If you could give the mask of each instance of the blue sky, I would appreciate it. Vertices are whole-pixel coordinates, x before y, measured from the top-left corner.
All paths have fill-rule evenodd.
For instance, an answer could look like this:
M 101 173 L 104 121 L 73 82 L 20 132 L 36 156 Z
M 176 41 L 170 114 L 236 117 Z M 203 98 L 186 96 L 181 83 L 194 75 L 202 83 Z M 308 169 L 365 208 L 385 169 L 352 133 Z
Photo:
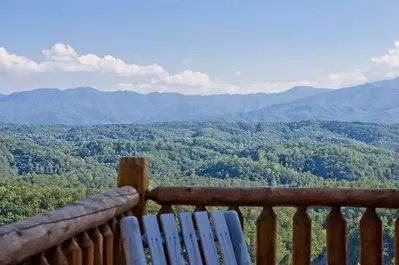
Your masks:
M 0 4 L 0 93 L 8 93 L 40 87 L 66 88 L 80 86 L 91 86 L 104 90 L 127 89 L 141 92 L 164 91 L 191 94 L 275 92 L 297 85 L 307 85 L 336 88 L 399 75 L 399 41 L 399 11 L 399 0 L 341 0 L 327 1 L 315 0 L 291 1 L 212 0 L 80 1 L 42 1 L 2 0 Z

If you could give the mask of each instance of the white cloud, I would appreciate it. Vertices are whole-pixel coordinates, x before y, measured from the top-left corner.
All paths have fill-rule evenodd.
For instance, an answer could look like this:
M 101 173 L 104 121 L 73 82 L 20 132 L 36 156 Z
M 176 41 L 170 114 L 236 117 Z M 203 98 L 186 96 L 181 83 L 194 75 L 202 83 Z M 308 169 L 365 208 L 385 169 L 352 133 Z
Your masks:
M 328 76 L 328 82 L 329 80 L 328 86 L 345 86 L 358 84 L 367 82 L 369 78 L 367 77 L 366 76 L 366 72 L 363 70 L 358 69 L 351 72 L 335 73 L 330 73 Z
M 185 70 L 184 72 L 178 74 L 166 76 L 158 80 L 154 80 L 153 83 L 158 83 L 170 85 L 179 85 L 198 86 L 204 86 L 209 85 L 213 83 L 208 75 L 204 73 L 200 72 L 194 72 L 189 70 Z
M 394 41 L 394 49 L 390 49 L 385 55 L 373 57 L 371 59 L 372 64 L 371 67 L 363 69 L 357 69 L 352 71 L 337 73 L 332 73 L 328 74 L 327 79 L 322 82 L 323 86 L 326 87 L 336 88 L 344 86 L 349 86 L 361 84 L 366 82 L 370 82 L 380 80 L 386 78 L 391 78 L 399 76 L 399 41 Z
M 38 58 L 30 58 L 10 52 L 5 47 L 0 47 L 0 92 L 11 92 L 25 90 L 40 87 L 50 87 L 67 88 L 81 86 L 92 86 L 102 90 L 132 90 L 143 93 L 156 92 L 174 92 L 186 94 L 201 94 L 238 93 L 242 94 L 263 92 L 268 93 L 280 92 L 296 86 L 310 86 L 332 88 L 354 85 L 386 78 L 399 77 L 399 41 L 395 41 L 393 49 L 388 50 L 385 54 L 371 58 L 372 65 L 368 68 L 336 73 L 322 74 L 326 71 L 318 72 L 319 78 L 310 80 L 296 81 L 250 81 L 239 86 L 210 77 L 207 73 L 187 69 L 182 72 L 170 74 L 161 66 L 157 64 L 140 65 L 126 62 L 119 58 L 110 55 L 100 56 L 92 53 L 80 54 L 70 45 L 62 43 L 58 43 L 47 49 L 42 49 L 42 56 Z M 238 70 L 232 72 L 232 75 L 242 76 L 242 72 Z
M 4 47 L 0 47 L 0 70 L 10 71 L 14 71 L 18 73 L 24 73 L 39 72 L 40 70 L 39 64 L 25 57 L 16 55 L 8 52 Z
M 33 73 L 56 72 L 88 72 L 111 73 L 121 76 L 152 75 L 164 76 L 168 74 L 162 67 L 156 64 L 148 65 L 139 65 L 126 63 L 122 59 L 107 55 L 102 57 L 92 54 L 79 55 L 69 44 L 57 43 L 49 49 L 41 50 L 44 57 L 42 60 L 34 60 L 21 56 L 10 53 L 4 48 L 0 48 L 0 70 L 12 72 L 32 74 Z
M 385 55 L 378 57 L 372 57 L 372 61 L 378 64 L 384 64 L 392 68 L 399 68 L 399 40 L 394 42 L 394 49 L 390 49 Z

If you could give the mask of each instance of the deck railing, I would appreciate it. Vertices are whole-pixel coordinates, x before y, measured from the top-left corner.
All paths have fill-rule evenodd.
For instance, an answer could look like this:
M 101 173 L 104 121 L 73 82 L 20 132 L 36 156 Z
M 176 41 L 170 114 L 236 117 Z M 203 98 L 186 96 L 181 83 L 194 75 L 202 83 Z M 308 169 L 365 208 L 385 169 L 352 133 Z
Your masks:
M 320 188 L 305 189 L 283 188 L 223 188 L 201 187 L 158 187 L 149 191 L 148 170 L 148 160 L 143 158 L 122 158 L 119 165 L 118 180 L 118 188 L 90 197 L 85 200 L 48 213 L 8 225 L 0 227 L 0 265 L 16 264 L 85 265 L 124 265 L 125 263 L 118 222 L 124 215 L 136 215 L 139 219 L 147 213 L 147 203 L 149 199 L 161 205 L 159 213 L 174 213 L 173 206 L 184 205 L 194 206 L 196 211 L 206 210 L 208 206 L 224 206 L 237 211 L 244 227 L 244 222 L 240 207 L 261 207 L 262 211 L 256 222 L 256 264 L 276 264 L 277 242 L 277 216 L 273 208 L 287 206 L 298 208 L 293 217 L 292 244 L 292 264 L 297 265 L 311 265 L 311 218 L 307 211 L 307 207 L 329 207 L 331 210 L 326 220 L 326 242 L 328 265 L 347 265 L 347 231 L 346 222 L 341 211 L 341 207 L 356 207 L 367 208 L 359 223 L 360 265 L 382 265 L 383 242 L 382 235 L 382 223 L 375 208 L 399 209 L 399 190 L 326 189 Z M 395 262 L 399 265 L 399 221 L 395 222 L 395 255 Z

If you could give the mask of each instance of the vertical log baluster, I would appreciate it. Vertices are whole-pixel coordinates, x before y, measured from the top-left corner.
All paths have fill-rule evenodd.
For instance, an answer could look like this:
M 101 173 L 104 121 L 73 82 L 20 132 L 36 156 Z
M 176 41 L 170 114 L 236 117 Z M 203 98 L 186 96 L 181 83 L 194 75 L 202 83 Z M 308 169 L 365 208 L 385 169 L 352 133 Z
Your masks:
M 65 242 L 64 251 L 64 253 L 66 257 L 69 264 L 70 265 L 82 265 L 82 252 L 78 244 L 73 237 L 71 239 Z
M 257 227 L 256 236 L 256 264 L 263 265 L 276 265 L 277 239 L 277 217 L 272 207 L 268 206 L 263 208 L 256 222 L 256 229 Z
M 47 256 L 48 254 L 48 259 L 52 265 L 68 265 L 68 263 L 67 258 L 66 258 L 60 245 L 57 246 L 49 250 Z
M 148 158 L 138 158 L 124 157 L 119 160 L 118 179 L 118 187 L 127 186 L 131 186 L 135 188 L 139 194 L 139 203 L 132 209 L 133 215 L 137 217 L 139 222 L 142 234 L 144 233 L 144 229 L 142 221 L 142 216 L 147 214 L 148 207 L 148 203 L 146 197 L 148 190 L 149 186 L 149 182 L 148 175 L 149 177 Z
M 121 237 L 120 227 L 119 224 L 120 224 L 120 220 L 126 216 L 123 214 L 121 214 L 116 217 L 118 224 L 118 228 L 119 236 L 117 244 L 117 253 L 119 262 L 118 265 L 126 265 L 126 259 L 124 251 L 122 235 Z M 114 255 L 116 254 L 114 251 Z
M 94 250 L 94 265 L 102 265 L 103 263 L 103 238 L 98 228 L 96 228 L 91 231 L 90 232 L 90 238 L 93 244 Z
M 346 221 L 341 212 L 339 207 L 332 207 L 331 211 L 328 216 L 326 221 L 327 225 L 327 255 L 328 265 L 347 265 L 347 232 Z
M 206 211 L 207 213 L 207 209 L 206 206 L 202 205 L 196 205 L 194 211 L 197 212 L 202 211 Z
M 47 259 L 44 253 L 40 253 L 42 254 L 39 254 L 30 259 L 29 263 L 33 265 L 50 265 L 50 264 Z
M 160 215 L 163 214 L 171 213 L 175 215 L 176 215 L 176 214 L 172 206 L 170 205 L 162 205 L 160 209 L 157 214 L 158 220 L 159 223 L 160 221 Z
M 82 253 L 82 264 L 87 265 L 93 265 L 94 263 L 94 246 L 87 232 L 84 232 L 80 234 L 78 238 L 78 244 L 81 249 Z
M 374 208 L 367 208 L 366 212 L 365 212 L 360 221 L 359 227 L 360 239 L 360 263 L 363 265 L 382 265 L 382 248 L 383 244 L 382 233 L 382 221 L 378 216 Z
M 119 224 L 116 218 L 114 217 L 110 222 L 110 226 L 113 236 L 113 264 L 116 265 L 121 264 L 120 259 L 120 253 L 119 249 L 121 240 L 121 236 L 120 231 Z
M 292 265 L 311 265 L 311 219 L 307 211 L 306 207 L 299 207 L 294 215 L 293 220 L 293 242 Z
M 239 206 L 231 206 L 227 209 L 229 210 L 233 210 L 237 212 L 241 225 L 241 226 L 244 232 L 244 221 L 245 223 L 244 217 L 241 211 Z
M 101 231 L 103 238 L 103 260 L 104 265 L 112 265 L 113 263 L 113 234 L 109 225 L 107 224 L 103 224 L 105 225 L 101 226 Z
M 398 265 L 399 265 L 399 218 L 397 218 L 395 224 L 395 264 Z

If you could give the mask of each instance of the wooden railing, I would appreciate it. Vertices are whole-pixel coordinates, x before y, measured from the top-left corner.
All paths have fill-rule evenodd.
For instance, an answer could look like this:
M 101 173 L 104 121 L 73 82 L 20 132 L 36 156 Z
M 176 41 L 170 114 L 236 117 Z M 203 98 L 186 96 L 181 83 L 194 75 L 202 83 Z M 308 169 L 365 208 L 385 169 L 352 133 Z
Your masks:
M 211 206 L 224 206 L 237 211 L 244 227 L 244 221 L 240 207 L 261 207 L 261 212 L 256 222 L 256 264 L 276 265 L 277 241 L 277 216 L 274 208 L 288 206 L 297 208 L 293 218 L 292 245 L 292 264 L 297 265 L 311 265 L 311 218 L 307 211 L 308 207 L 329 207 L 331 210 L 326 220 L 327 239 L 326 244 L 328 265 L 347 265 L 348 250 L 346 221 L 341 211 L 341 207 L 356 207 L 367 208 L 359 223 L 360 263 L 364 265 L 382 265 L 383 242 L 382 235 L 382 223 L 375 208 L 399 209 L 399 190 L 326 189 L 260 188 L 223 188 L 201 187 L 157 187 L 149 192 L 148 171 L 148 160 L 143 158 L 122 158 L 119 165 L 118 180 L 118 188 L 89 198 L 79 203 L 70 205 L 55 211 L 26 220 L 0 227 L 0 265 L 16 264 L 83 265 L 125 265 L 125 260 L 120 235 L 118 222 L 124 215 L 136 215 L 139 219 L 147 213 L 147 201 L 152 200 L 161 206 L 158 214 L 174 212 L 173 206 L 185 205 L 194 206 L 196 211 L 202 211 Z M 399 221 L 395 222 L 395 263 L 399 265 Z

